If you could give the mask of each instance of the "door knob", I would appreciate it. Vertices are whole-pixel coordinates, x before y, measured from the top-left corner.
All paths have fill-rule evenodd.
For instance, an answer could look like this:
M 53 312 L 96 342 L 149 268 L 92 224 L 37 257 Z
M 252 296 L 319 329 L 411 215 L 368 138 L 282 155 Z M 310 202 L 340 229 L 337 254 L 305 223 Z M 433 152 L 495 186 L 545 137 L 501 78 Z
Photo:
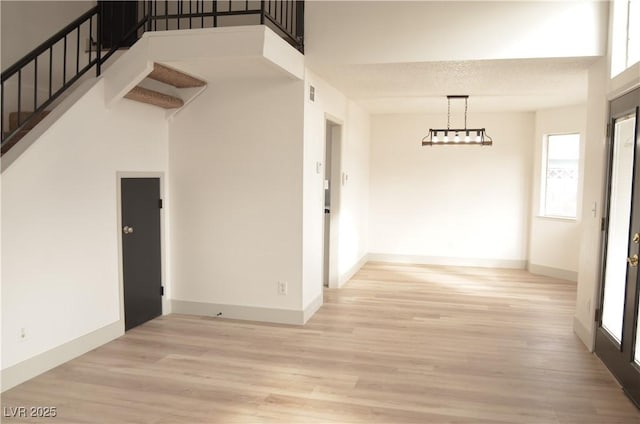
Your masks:
M 635 233 L 633 236 L 632 241 L 637 244 L 639 244 L 640 242 L 640 233 Z
M 638 265 L 639 259 L 638 255 L 636 254 L 634 254 L 634 255 L 628 258 L 627 259 L 628 264 L 632 267 L 636 267 Z
M 126 234 L 130 234 L 134 232 L 134 231 L 133 227 L 125 226 L 123 228 L 123 233 Z

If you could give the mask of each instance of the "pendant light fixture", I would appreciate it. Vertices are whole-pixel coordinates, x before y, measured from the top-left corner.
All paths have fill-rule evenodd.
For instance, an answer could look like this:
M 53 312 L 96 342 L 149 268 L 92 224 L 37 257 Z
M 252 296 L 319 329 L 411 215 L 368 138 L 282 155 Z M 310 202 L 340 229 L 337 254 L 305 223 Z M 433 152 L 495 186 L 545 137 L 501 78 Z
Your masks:
M 447 95 L 448 108 L 447 119 L 447 129 L 430 129 L 429 134 L 422 139 L 422 146 L 447 145 L 471 145 L 492 146 L 493 140 L 486 133 L 485 128 L 467 128 L 468 95 Z M 451 100 L 456 100 L 458 99 L 464 99 L 465 103 L 464 122 L 464 128 L 450 128 Z

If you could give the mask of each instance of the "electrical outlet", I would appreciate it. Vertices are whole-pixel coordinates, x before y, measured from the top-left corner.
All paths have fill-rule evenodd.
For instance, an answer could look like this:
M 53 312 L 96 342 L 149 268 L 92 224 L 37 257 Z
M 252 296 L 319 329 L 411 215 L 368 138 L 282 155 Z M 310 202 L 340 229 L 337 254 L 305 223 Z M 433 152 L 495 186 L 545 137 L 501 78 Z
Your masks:
M 279 281 L 278 284 L 278 295 L 287 295 L 287 282 L 285 281 Z

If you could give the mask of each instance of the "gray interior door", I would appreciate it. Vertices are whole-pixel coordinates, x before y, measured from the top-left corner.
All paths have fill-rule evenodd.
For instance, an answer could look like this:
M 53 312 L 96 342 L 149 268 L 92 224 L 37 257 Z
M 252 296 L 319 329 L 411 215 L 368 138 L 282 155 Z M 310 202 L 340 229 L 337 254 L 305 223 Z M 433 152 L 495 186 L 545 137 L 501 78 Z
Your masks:
M 122 178 L 121 183 L 123 274 L 124 296 L 125 330 L 128 330 L 162 314 L 161 247 L 161 232 L 160 209 L 162 205 L 160 198 L 160 178 Z

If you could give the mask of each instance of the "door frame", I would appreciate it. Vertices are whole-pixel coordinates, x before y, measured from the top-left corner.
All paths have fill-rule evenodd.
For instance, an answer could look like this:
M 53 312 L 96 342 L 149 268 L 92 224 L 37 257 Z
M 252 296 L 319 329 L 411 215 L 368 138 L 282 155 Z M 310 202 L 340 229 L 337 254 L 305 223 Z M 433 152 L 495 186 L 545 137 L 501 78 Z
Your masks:
M 332 115 L 324 113 L 323 138 L 323 164 L 326 156 L 327 127 L 330 126 L 332 131 L 331 179 L 332 185 L 330 195 L 330 204 L 331 210 L 330 214 L 329 253 L 329 265 L 328 288 L 340 288 L 339 260 L 339 232 L 340 218 L 339 214 L 341 207 L 343 179 L 343 164 L 342 164 L 344 140 L 344 121 Z M 322 272 L 324 277 L 325 247 L 325 231 L 324 224 L 325 220 L 323 214 L 322 223 Z M 324 174 L 322 180 L 322 205 L 324 209 Z M 324 290 L 324 278 L 321 277 L 321 286 Z M 326 169 L 326 162 L 323 167 Z
M 640 199 L 637 195 L 640 191 L 640 186 L 636 185 L 636 179 L 640 180 L 640 176 L 637 172 L 640 166 L 640 146 L 638 140 L 640 128 L 640 113 L 637 101 L 632 98 L 622 99 L 629 94 L 640 88 L 636 87 L 609 100 L 607 118 L 606 157 L 602 204 L 603 212 L 602 216 L 603 222 L 600 241 L 600 270 L 597 294 L 597 313 L 595 319 L 596 323 L 593 335 L 593 351 L 621 385 L 623 389 L 631 400 L 639 407 L 638 403 L 625 387 L 629 384 L 633 384 L 633 379 L 622 378 L 626 366 L 618 364 L 620 352 L 624 348 L 624 344 L 628 342 L 625 338 L 625 327 L 630 320 L 632 329 L 628 333 L 634 334 L 637 323 L 633 318 L 638 307 L 640 271 L 635 270 L 636 277 L 635 288 L 629 289 L 629 282 L 625 287 L 625 306 L 628 301 L 626 297 L 631 293 L 633 306 L 630 311 L 623 311 L 623 339 L 620 344 L 620 350 L 606 343 L 617 343 L 602 327 L 602 316 L 605 282 L 606 262 L 607 258 L 610 205 L 610 201 L 612 186 L 612 172 L 614 148 L 615 124 L 616 119 L 635 112 L 636 116 L 635 129 L 636 138 L 635 143 L 631 195 L 631 211 L 629 233 L 628 238 L 634 232 L 633 223 L 634 208 L 634 202 L 638 202 L 635 208 L 640 208 Z M 629 344 L 632 350 L 629 354 L 633 355 L 634 338 Z M 613 101 L 621 101 L 614 109 Z M 638 394 L 638 387 L 633 387 L 632 391 Z M 634 366 L 632 357 L 630 366 Z M 627 279 L 629 272 L 629 268 L 627 268 Z M 628 241 L 630 248 L 632 241 Z M 640 320 L 640 315 L 636 318 Z
M 163 206 L 160 210 L 160 224 L 161 278 L 164 289 L 164 294 L 162 297 L 162 316 L 171 312 L 171 304 L 169 298 L 170 288 L 167 281 L 166 262 L 166 211 L 168 203 L 166 193 L 165 176 L 165 172 L 146 172 L 126 171 L 122 172 L 118 171 L 116 174 L 116 207 L 117 225 L 116 230 L 118 235 L 117 239 L 118 251 L 118 279 L 119 313 L 119 321 L 122 327 L 123 333 L 125 328 L 124 287 L 122 228 L 122 209 L 121 186 L 123 178 L 159 178 L 160 188 L 160 196 L 163 200 Z

